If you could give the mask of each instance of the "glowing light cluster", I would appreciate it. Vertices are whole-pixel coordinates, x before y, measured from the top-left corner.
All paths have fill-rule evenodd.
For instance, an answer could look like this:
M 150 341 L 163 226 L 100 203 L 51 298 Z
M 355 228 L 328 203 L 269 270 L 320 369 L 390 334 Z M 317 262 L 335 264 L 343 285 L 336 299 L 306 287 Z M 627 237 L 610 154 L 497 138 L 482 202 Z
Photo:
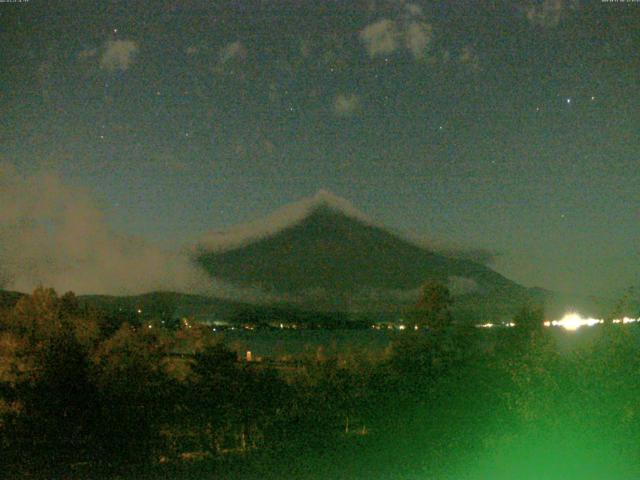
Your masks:
M 634 323 L 640 321 L 640 319 L 636 319 L 627 317 L 623 317 L 622 319 L 616 319 L 612 320 L 612 322 L 617 324 L 621 323 L 623 324 Z
M 545 327 L 560 327 L 570 331 L 575 331 L 584 326 L 592 326 L 604 323 L 604 320 L 590 317 L 583 317 L 576 312 L 569 312 L 560 319 L 551 321 L 548 320 L 543 323 Z M 476 327 L 481 328 L 506 327 L 515 327 L 516 323 L 511 322 L 502 324 L 486 323 L 476 325 Z M 626 324 L 640 322 L 640 318 L 624 317 L 620 319 L 613 319 L 611 323 L 618 324 Z
M 553 326 L 559 326 L 567 330 L 574 331 L 583 326 L 591 326 L 603 323 L 603 320 L 599 319 L 591 318 L 585 318 L 581 317 L 577 312 L 571 312 L 564 315 L 563 319 L 552 321 L 551 324 Z
M 478 327 L 481 328 L 490 328 L 494 327 L 494 324 L 492 323 L 486 323 L 482 324 L 476 326 Z

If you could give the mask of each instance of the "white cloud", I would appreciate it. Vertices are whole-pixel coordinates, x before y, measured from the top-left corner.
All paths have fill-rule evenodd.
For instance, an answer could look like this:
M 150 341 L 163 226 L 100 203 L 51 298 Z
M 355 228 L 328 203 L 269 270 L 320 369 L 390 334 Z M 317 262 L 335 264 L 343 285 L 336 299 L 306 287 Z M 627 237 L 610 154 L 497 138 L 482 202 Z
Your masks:
M 213 252 L 220 252 L 232 250 L 273 235 L 300 222 L 320 206 L 324 206 L 342 213 L 367 225 L 386 230 L 400 238 L 415 245 L 449 257 L 470 259 L 479 263 L 489 263 L 494 257 L 494 253 L 481 250 L 468 248 L 450 241 L 445 241 L 405 232 L 400 232 L 382 225 L 355 207 L 347 200 L 325 190 L 320 190 L 314 196 L 305 198 L 297 202 L 284 206 L 263 219 L 235 226 L 226 230 L 210 232 L 203 237 L 195 247 L 196 252 L 202 250 Z
M 77 293 L 132 294 L 160 290 L 167 290 L 203 293 L 212 289 L 212 281 L 183 254 L 165 251 L 141 239 L 118 234 L 109 227 L 103 214 L 85 189 L 65 185 L 56 174 L 41 173 L 26 177 L 19 175 L 10 164 L 0 164 L 0 268 L 0 287 L 26 292 L 30 292 L 40 284 L 52 287 L 59 291 L 73 290 Z
M 256 289 L 237 288 L 219 280 L 214 280 L 191 261 L 192 252 L 170 252 L 140 238 L 119 234 L 110 227 L 103 213 L 87 190 L 64 183 L 58 175 L 50 173 L 40 173 L 27 176 L 21 175 L 9 163 L 0 163 L 0 288 L 29 292 L 39 285 L 51 286 L 60 292 L 72 290 L 79 294 L 136 294 L 159 290 L 206 294 L 245 301 L 272 301 L 276 298 Z M 209 250 L 221 251 L 231 249 L 277 232 L 302 220 L 319 205 L 327 206 L 369 225 L 377 224 L 345 200 L 325 191 L 320 191 L 314 196 L 283 208 L 264 220 L 237 227 L 227 231 L 210 233 L 199 245 Z
M 463 47 L 460 54 L 458 58 L 460 63 L 468 67 L 473 70 L 479 70 L 481 67 L 480 58 L 472 46 L 468 45 Z
M 246 57 L 247 51 L 240 41 L 237 41 L 226 44 L 220 51 L 220 63 L 224 64 L 229 61 L 235 59 L 243 59 Z
M 288 227 L 296 224 L 305 218 L 316 208 L 321 205 L 327 206 L 332 209 L 340 211 L 349 216 L 368 224 L 372 224 L 371 220 L 363 213 L 358 210 L 348 201 L 324 190 L 320 190 L 313 196 L 288 205 L 280 209 L 263 219 L 236 226 L 227 230 L 212 232 L 206 235 L 199 243 L 198 248 L 202 248 L 208 251 L 224 251 L 234 249 L 263 238 L 268 237 Z
M 360 33 L 360 36 L 370 57 L 389 55 L 395 51 L 399 46 L 400 34 L 397 27 L 396 22 L 388 19 L 384 19 L 366 26 Z
M 423 12 L 422 7 L 416 4 L 409 3 L 405 5 L 405 8 L 409 15 L 414 16 L 422 16 Z
M 422 14 L 421 10 L 415 4 L 411 9 L 407 6 L 410 15 L 402 17 L 397 21 L 388 19 L 384 19 L 368 25 L 361 31 L 359 35 L 370 57 L 390 55 L 403 46 L 417 59 L 423 58 L 431 42 L 433 34 L 431 25 L 425 21 L 418 19 Z
M 266 139 L 262 141 L 263 151 L 268 154 L 272 154 L 275 152 L 276 148 L 275 144 L 271 141 L 267 139 Z
M 338 115 L 343 116 L 347 116 L 353 114 L 359 108 L 360 104 L 359 97 L 355 94 L 351 94 L 347 95 L 343 94 L 336 95 L 334 102 L 334 112 Z
M 557 26 L 560 22 L 564 14 L 566 7 L 564 0 L 544 0 L 542 4 L 529 6 L 525 11 L 526 18 L 533 24 L 548 28 Z
M 95 57 L 97 54 L 98 50 L 95 48 L 91 49 L 86 49 L 79 52 L 78 51 L 77 57 L 79 60 L 83 60 Z
M 312 52 L 312 44 L 310 40 L 305 38 L 300 41 L 299 45 L 299 49 L 300 55 L 304 58 L 309 58 Z
M 100 59 L 100 65 L 102 68 L 113 72 L 119 70 L 126 71 L 132 64 L 135 56 L 139 49 L 135 41 L 127 40 L 108 40 L 105 44 L 103 53 Z
M 269 83 L 268 96 L 269 101 L 273 103 L 279 101 L 281 97 L 278 85 L 274 82 Z
M 432 36 L 432 29 L 431 25 L 425 22 L 420 22 L 414 21 L 409 23 L 405 31 L 405 43 L 407 48 L 413 55 L 417 59 L 423 58 L 431 40 Z

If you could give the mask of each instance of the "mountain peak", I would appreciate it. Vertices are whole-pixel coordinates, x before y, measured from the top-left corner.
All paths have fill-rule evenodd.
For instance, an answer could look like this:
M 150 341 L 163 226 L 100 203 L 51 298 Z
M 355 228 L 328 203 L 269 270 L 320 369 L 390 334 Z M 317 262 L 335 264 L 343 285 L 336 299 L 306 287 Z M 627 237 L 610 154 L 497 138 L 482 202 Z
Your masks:
M 427 278 L 450 284 L 452 289 L 467 294 L 494 291 L 508 291 L 516 295 L 521 294 L 522 288 L 487 267 L 466 259 L 452 258 L 410 240 L 406 236 L 372 222 L 347 201 L 325 191 L 321 191 L 314 195 L 282 208 L 263 220 L 210 235 L 195 254 L 194 259 L 210 276 L 241 287 L 258 289 L 285 301 L 314 308 L 342 311 L 397 306 L 416 297 L 420 287 Z
M 314 196 L 304 199 L 289 206 L 295 208 L 301 208 L 305 210 L 306 214 L 301 217 L 300 220 L 308 216 L 315 211 L 322 208 L 333 210 L 333 211 L 369 224 L 374 222 L 362 212 L 356 208 L 347 200 L 334 194 L 327 190 L 321 189 L 316 192 Z
M 229 251 L 272 236 L 289 228 L 300 224 L 306 220 L 327 213 L 355 221 L 370 227 L 375 227 L 418 247 L 450 257 L 466 259 L 485 264 L 490 263 L 495 256 L 494 252 L 471 248 L 452 242 L 396 230 L 385 226 L 375 221 L 352 205 L 349 201 L 324 189 L 320 189 L 313 195 L 282 207 L 263 218 L 234 226 L 228 229 L 209 232 L 194 246 L 194 250 L 215 253 Z
M 235 226 L 225 230 L 211 232 L 199 241 L 199 247 L 211 251 L 224 251 L 234 249 L 263 238 L 271 236 L 285 229 L 298 224 L 319 211 L 326 209 L 369 225 L 375 225 L 371 219 L 355 207 L 347 200 L 321 188 L 313 196 L 304 198 L 298 201 L 282 207 L 266 217 L 262 219 Z
M 311 197 L 309 197 L 310 202 L 316 205 L 339 206 L 350 205 L 350 203 L 345 199 L 336 195 L 329 191 L 324 189 L 320 189 Z

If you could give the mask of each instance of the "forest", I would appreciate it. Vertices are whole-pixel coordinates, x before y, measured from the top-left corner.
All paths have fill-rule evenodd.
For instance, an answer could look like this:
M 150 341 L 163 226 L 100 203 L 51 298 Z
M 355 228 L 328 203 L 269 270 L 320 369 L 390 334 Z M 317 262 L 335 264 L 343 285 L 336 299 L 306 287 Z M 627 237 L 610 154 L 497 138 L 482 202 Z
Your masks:
M 445 288 L 427 285 L 413 318 L 421 328 L 397 335 L 387 350 L 367 354 L 303 355 L 288 363 L 247 361 L 210 333 L 209 328 L 185 320 L 169 329 L 159 320 L 113 326 L 113 319 L 80 306 L 73 292 L 61 295 L 42 286 L 0 313 L 0 470 L 8 478 L 458 478 L 632 478 L 640 472 L 640 363 L 636 326 L 605 323 L 587 333 L 559 333 L 543 326 L 543 311 L 528 305 L 514 315 L 515 328 L 487 331 L 452 322 L 448 310 L 452 302 Z

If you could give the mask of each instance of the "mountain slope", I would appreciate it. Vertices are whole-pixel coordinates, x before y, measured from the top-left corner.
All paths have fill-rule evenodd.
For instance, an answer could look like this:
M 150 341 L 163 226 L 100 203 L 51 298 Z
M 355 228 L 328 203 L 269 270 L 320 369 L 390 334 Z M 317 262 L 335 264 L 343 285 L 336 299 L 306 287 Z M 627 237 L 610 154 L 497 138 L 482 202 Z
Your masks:
M 411 242 L 370 221 L 363 215 L 355 215 L 321 195 L 314 204 L 306 205 L 303 213 L 277 231 L 273 231 L 260 238 L 253 238 L 227 250 L 218 250 L 202 245 L 197 249 L 196 260 L 212 276 L 243 286 L 258 287 L 286 299 L 327 308 L 346 309 L 387 302 L 404 303 L 415 298 L 417 289 L 429 278 L 450 284 L 458 293 L 516 298 L 520 300 L 526 296 L 526 289 L 481 264 L 465 259 L 442 255 Z

